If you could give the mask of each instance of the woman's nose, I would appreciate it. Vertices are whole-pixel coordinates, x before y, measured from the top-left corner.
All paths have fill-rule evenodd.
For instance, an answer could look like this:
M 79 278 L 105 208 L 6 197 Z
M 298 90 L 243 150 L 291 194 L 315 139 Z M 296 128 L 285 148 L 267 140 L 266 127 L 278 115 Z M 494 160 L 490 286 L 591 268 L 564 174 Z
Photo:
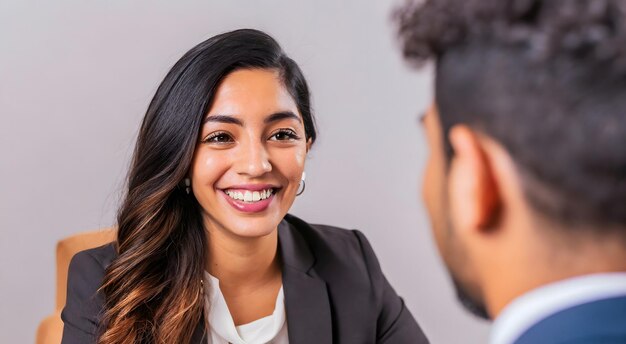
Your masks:
M 272 165 L 270 164 L 268 152 L 263 144 L 259 143 L 250 143 L 244 148 L 238 164 L 238 173 L 248 175 L 251 177 L 257 177 L 269 172 L 272 170 Z

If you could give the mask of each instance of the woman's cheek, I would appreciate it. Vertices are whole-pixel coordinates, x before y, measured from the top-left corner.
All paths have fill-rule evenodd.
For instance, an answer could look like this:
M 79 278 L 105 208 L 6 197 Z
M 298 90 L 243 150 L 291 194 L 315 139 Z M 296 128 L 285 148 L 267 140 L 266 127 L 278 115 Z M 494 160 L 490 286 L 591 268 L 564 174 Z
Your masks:
M 199 153 L 195 158 L 192 170 L 192 184 L 196 184 L 201 187 L 213 186 L 228 169 L 228 163 L 229 159 L 227 154 L 222 154 L 219 152 L 204 151 Z
M 306 149 L 302 149 L 298 148 L 293 155 L 291 165 L 292 167 L 290 172 L 292 181 L 299 184 L 302 177 L 302 173 L 304 172 L 305 163 L 306 159 Z
M 300 146 L 295 155 L 295 160 L 299 167 L 300 166 L 302 169 L 304 166 L 304 165 L 306 157 L 306 147 L 302 148 Z
M 298 174 L 298 180 L 304 168 L 305 161 L 306 157 L 306 149 L 302 149 L 299 147 L 293 147 L 289 149 L 278 149 L 272 152 L 272 159 L 273 163 L 279 170 L 284 171 L 289 175 L 285 175 L 288 179 L 292 179 L 291 174 Z

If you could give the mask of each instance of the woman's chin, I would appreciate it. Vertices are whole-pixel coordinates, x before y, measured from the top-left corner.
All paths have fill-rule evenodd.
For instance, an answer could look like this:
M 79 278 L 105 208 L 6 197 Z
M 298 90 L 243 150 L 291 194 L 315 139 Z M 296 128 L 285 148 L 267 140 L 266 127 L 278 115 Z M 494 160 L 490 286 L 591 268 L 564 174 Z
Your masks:
M 262 214 L 232 214 L 222 223 L 225 230 L 237 237 L 246 238 L 250 238 L 263 237 L 271 234 L 276 230 L 278 225 L 284 216 L 281 212 L 275 211 L 269 211 Z
M 278 223 L 268 223 L 264 221 L 263 222 L 255 221 L 244 221 L 247 223 L 239 223 L 229 228 L 231 233 L 238 237 L 248 239 L 258 238 L 267 236 L 271 234 L 276 231 Z

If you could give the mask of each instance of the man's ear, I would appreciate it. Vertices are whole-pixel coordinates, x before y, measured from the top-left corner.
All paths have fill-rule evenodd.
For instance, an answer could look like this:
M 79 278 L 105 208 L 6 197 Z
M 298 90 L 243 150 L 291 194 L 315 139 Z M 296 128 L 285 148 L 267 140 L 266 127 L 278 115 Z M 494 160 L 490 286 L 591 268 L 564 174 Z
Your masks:
M 493 169 L 480 137 L 470 127 L 463 125 L 456 125 L 449 131 L 449 140 L 454 151 L 454 155 L 450 163 L 450 169 L 448 177 L 449 193 L 449 198 L 453 219 L 458 230 L 488 230 L 492 224 L 496 221 L 499 214 L 500 194 Z

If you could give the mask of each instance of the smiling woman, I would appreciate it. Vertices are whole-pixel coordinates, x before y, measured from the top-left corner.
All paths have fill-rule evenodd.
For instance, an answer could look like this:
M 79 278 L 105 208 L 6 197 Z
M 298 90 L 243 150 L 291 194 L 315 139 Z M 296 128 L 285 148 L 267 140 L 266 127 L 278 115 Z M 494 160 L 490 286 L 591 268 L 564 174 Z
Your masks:
M 283 85 L 279 71 L 271 69 L 241 69 L 231 73 L 224 78 L 216 90 L 213 102 L 205 118 L 201 131 L 201 142 L 196 149 L 190 171 L 191 184 L 196 198 L 204 210 L 206 229 L 228 231 L 243 237 L 256 237 L 271 234 L 292 205 L 304 172 L 305 157 L 314 139 L 306 137 L 302 116 L 293 98 Z
M 238 30 L 213 37 L 190 50 L 174 66 L 158 89 L 146 113 L 139 135 L 129 176 L 127 194 L 118 214 L 117 240 L 104 246 L 78 253 L 73 259 L 69 269 L 67 302 L 62 314 L 64 324 L 63 343 L 339 343 L 427 343 L 426 338 L 400 298 L 386 280 L 369 243 L 360 232 L 307 223 L 287 213 L 304 184 L 306 156 L 316 137 L 307 84 L 299 68 L 270 36 L 257 30 Z

